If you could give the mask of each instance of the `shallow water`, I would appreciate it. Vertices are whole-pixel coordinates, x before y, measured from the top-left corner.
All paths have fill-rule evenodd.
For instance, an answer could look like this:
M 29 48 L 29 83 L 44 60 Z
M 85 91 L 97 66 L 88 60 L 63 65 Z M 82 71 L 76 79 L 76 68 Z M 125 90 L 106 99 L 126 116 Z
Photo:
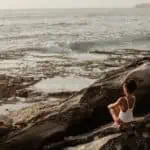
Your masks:
M 19 102 L 12 104 L 5 104 L 0 106 L 0 116 L 3 115 L 7 115 L 12 112 L 15 111 L 28 107 L 34 105 L 30 103 L 22 103 L 20 102 L 18 103 Z
M 85 88 L 92 84 L 94 81 L 94 80 L 81 77 L 76 78 L 78 77 L 68 76 L 70 77 L 60 78 L 62 77 L 57 77 L 50 79 L 45 79 L 39 82 L 32 87 L 34 89 L 37 91 L 41 91 L 45 93 L 51 93 L 62 92 L 71 91 L 69 92 L 74 91 L 80 91 L 80 90 Z

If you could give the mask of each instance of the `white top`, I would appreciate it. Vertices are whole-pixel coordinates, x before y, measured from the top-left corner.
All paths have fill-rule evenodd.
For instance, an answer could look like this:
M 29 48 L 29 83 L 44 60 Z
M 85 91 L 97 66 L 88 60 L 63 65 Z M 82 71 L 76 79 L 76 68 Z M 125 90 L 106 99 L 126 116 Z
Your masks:
M 128 123 L 126 122 L 130 122 L 134 120 L 133 113 L 134 104 L 132 108 L 129 108 L 129 105 L 127 100 L 128 108 L 126 112 L 123 112 L 121 109 L 119 115 L 119 119 L 122 120 L 122 121 Z

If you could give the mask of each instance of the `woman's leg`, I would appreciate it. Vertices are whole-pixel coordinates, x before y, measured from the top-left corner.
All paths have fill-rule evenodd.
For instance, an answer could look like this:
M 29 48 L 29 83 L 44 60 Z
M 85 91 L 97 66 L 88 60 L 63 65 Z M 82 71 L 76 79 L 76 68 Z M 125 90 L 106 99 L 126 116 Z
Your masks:
M 119 119 L 119 115 L 120 109 L 117 107 L 115 108 L 111 109 L 113 108 L 109 109 L 109 110 L 112 117 L 114 121 L 118 128 L 121 128 L 119 127 L 125 123 Z

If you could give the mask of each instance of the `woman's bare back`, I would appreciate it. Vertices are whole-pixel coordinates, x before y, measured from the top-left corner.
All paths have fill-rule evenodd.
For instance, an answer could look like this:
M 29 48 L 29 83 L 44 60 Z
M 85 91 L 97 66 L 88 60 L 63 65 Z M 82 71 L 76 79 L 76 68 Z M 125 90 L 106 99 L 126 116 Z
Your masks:
M 130 109 L 134 108 L 135 100 L 135 96 L 130 96 L 132 97 L 121 97 L 120 104 L 119 109 L 120 107 L 120 111 L 126 112 L 129 108 Z

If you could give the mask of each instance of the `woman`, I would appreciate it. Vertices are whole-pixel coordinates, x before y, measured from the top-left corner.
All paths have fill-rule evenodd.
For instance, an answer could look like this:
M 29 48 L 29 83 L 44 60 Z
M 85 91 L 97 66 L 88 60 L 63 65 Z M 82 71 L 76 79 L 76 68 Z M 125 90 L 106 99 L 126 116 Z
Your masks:
M 124 96 L 119 98 L 115 103 L 108 105 L 108 107 L 109 109 L 116 126 L 119 127 L 123 124 L 129 122 L 133 121 L 134 117 L 133 119 L 133 110 L 135 105 L 135 101 L 136 99 L 134 95 L 135 89 L 136 91 L 137 86 L 136 82 L 134 80 L 130 80 L 126 82 L 123 85 Z

